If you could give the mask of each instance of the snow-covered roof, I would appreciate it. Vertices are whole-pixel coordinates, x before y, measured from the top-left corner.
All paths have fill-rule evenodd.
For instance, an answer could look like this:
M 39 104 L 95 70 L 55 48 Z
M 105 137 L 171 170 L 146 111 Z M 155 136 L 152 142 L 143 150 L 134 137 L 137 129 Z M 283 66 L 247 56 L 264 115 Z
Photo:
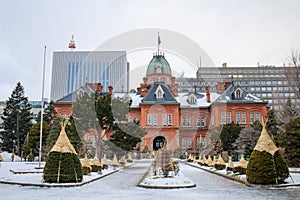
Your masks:
M 192 104 L 188 102 L 189 95 L 186 94 L 188 93 L 178 93 L 178 95 L 179 96 L 175 97 L 177 101 L 178 102 L 180 103 L 180 107 L 183 108 L 194 108 L 209 107 L 220 95 L 221 94 L 214 93 L 210 93 L 211 102 L 207 102 L 207 100 L 206 93 L 198 93 L 202 95 L 201 96 L 197 98 L 197 99 L 196 103 Z

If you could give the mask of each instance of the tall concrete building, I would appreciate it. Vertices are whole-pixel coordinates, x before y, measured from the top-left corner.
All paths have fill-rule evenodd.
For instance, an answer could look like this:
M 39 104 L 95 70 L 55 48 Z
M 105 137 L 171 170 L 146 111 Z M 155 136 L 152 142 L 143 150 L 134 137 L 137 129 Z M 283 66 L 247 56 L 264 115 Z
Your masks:
M 270 106 L 275 109 L 280 109 L 280 106 L 285 103 L 288 98 L 297 105 L 300 105 L 300 101 L 299 97 L 295 94 L 295 90 L 291 79 L 286 77 L 293 77 L 293 68 L 289 67 L 262 66 L 254 67 L 228 67 L 225 62 L 222 67 L 199 67 L 195 78 L 177 78 L 175 83 L 178 83 L 178 92 L 184 92 L 192 90 L 195 88 L 200 92 L 204 92 L 206 86 L 210 86 L 212 92 L 217 90 L 216 83 L 221 81 L 226 82 L 233 82 L 252 94 L 260 98 L 268 101 Z
M 129 89 L 129 63 L 127 62 L 126 51 L 68 51 L 66 52 L 54 52 L 53 57 L 52 74 L 50 99 L 55 101 L 71 93 L 88 82 L 91 83 L 96 82 L 100 82 L 103 86 L 106 91 L 109 85 L 113 85 L 115 91 L 122 92 L 127 92 Z

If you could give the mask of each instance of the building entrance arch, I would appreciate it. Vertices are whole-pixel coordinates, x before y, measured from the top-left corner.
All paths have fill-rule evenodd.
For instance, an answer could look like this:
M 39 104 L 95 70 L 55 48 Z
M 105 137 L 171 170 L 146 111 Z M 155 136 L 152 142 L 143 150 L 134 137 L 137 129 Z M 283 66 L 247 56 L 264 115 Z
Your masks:
M 153 143 L 153 150 L 155 150 L 155 151 L 163 147 L 167 141 L 165 138 L 166 137 L 160 136 L 158 136 L 154 138 Z

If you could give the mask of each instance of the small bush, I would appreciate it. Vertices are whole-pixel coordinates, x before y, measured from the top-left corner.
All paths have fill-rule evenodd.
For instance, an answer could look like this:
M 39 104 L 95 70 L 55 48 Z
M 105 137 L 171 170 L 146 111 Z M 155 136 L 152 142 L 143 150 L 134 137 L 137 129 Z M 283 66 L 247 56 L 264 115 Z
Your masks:
M 33 162 L 35 157 L 34 156 L 31 152 L 28 157 L 28 161 L 31 162 Z
M 89 167 L 82 167 L 83 176 L 84 175 L 90 175 L 91 172 L 91 168 Z
M 239 173 L 240 175 L 245 174 L 246 174 L 246 169 L 239 166 L 238 167 L 234 167 L 233 172 L 235 173 Z
M 97 165 L 91 165 L 92 169 L 91 171 L 94 172 L 100 172 L 102 169 L 102 167 Z
M 226 165 L 220 164 L 216 164 L 214 165 L 217 170 L 222 170 L 226 168 Z

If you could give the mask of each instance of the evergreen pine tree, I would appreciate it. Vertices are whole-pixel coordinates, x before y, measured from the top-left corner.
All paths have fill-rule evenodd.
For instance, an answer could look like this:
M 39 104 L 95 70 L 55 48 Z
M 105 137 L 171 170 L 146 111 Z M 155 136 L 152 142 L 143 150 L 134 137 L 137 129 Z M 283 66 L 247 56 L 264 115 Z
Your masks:
M 55 101 L 51 100 L 47 107 L 44 109 L 43 120 L 44 121 L 48 123 L 48 125 L 52 125 L 53 120 L 55 116 L 58 113 L 55 110 L 54 106 L 54 102 Z M 40 114 L 41 116 L 41 112 L 39 112 L 37 117 L 37 121 L 40 121 L 41 117 Z
M 62 119 L 63 118 L 58 117 L 54 117 L 52 125 L 50 128 L 49 133 L 46 140 L 46 144 L 49 150 L 50 149 L 51 149 L 54 145 L 60 133 L 61 125 L 60 127 L 60 123 Z
M 279 125 L 276 118 L 275 113 L 276 112 L 272 109 L 268 111 L 267 116 L 268 120 L 267 127 L 269 133 L 271 137 L 274 141 L 277 146 L 278 144 L 278 135 L 280 134 Z
M 282 148 L 283 146 L 284 155 L 286 159 L 289 166 L 294 167 L 300 167 L 300 118 L 299 118 L 291 120 L 288 124 L 286 124 L 285 132 L 280 134 L 279 139 L 279 143 Z
M 28 98 L 24 96 L 24 89 L 20 82 L 18 82 L 10 97 L 6 102 L 6 107 L 4 108 L 3 117 L 2 115 L 4 130 L 5 130 L 2 135 L 2 139 L 3 143 L 2 146 L 2 150 L 10 152 L 15 151 L 17 155 L 21 155 L 21 150 L 25 140 L 26 135 L 32 126 L 31 118 L 32 120 L 31 106 L 28 101 Z
M 77 153 L 81 156 L 83 156 L 84 151 L 83 148 L 82 138 L 77 131 L 75 123 L 74 118 L 75 117 L 71 116 L 70 117 L 68 120 L 69 123 L 66 126 L 66 132 L 71 143 L 75 149 Z
M 220 136 L 221 142 L 222 147 L 223 151 L 228 151 L 229 155 L 233 149 L 232 144 L 235 142 L 239 135 L 241 130 L 242 129 L 240 125 L 233 122 L 231 123 L 229 123 L 223 126 Z
M 23 147 L 23 155 L 26 156 L 30 154 L 30 150 L 32 150 L 32 154 L 36 157 L 39 153 L 40 139 L 40 122 L 37 122 L 30 130 L 27 134 Z M 47 122 L 43 122 L 43 126 L 42 133 L 43 133 L 42 138 L 42 144 L 43 146 L 46 145 L 46 138 L 48 137 L 49 129 Z
M 253 184 L 278 184 L 283 182 L 288 177 L 289 173 L 288 167 L 279 150 L 271 138 L 266 128 L 266 123 L 262 121 L 263 128 L 261 134 L 255 147 L 250 157 L 246 171 L 247 181 Z

